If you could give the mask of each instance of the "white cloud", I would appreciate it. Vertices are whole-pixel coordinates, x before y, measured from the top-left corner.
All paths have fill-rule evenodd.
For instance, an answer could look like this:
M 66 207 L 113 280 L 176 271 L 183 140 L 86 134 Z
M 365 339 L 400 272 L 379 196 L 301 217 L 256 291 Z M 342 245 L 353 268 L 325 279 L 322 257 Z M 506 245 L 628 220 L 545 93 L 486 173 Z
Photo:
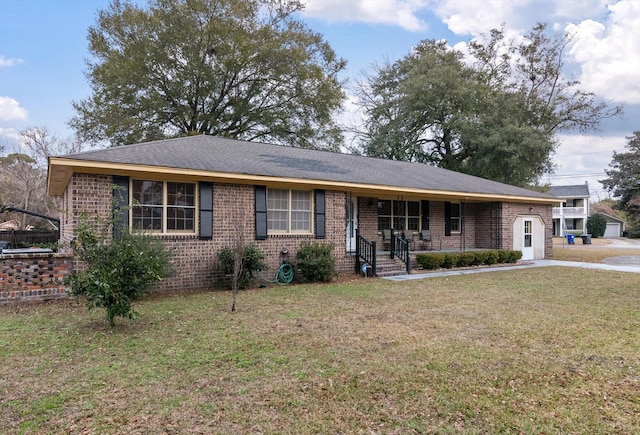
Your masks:
M 6 128 L 0 127 L 0 146 L 4 147 L 4 153 L 8 154 L 16 152 L 22 152 L 21 147 L 22 137 L 19 131 L 13 128 Z
M 20 107 L 19 103 L 15 99 L 8 97 L 0 96 L 0 121 L 26 120 L 27 116 L 27 112 L 24 108 Z
M 605 170 L 613 158 L 613 152 L 625 152 L 627 140 L 622 136 L 572 135 L 561 135 L 559 145 L 553 160 L 557 166 L 555 175 L 543 180 L 553 185 L 570 185 L 588 182 L 593 200 L 605 199 L 609 194 L 598 181 L 606 178 Z
M 578 24 L 571 24 L 566 27 L 566 31 L 574 36 L 568 54 L 581 66 L 581 73 L 580 80 L 585 87 L 599 95 L 615 101 L 631 103 L 640 103 L 640 80 L 638 80 L 640 68 L 640 40 L 636 31 L 640 26 L 640 3 L 636 0 L 623 0 L 609 7 L 610 12 L 607 21 L 601 22 L 586 19 Z
M 22 63 L 22 59 L 12 58 L 6 58 L 2 55 L 0 55 L 0 68 L 5 67 L 10 67 L 20 63 Z
M 395 25 L 410 31 L 425 31 L 428 27 L 427 23 L 416 15 L 418 11 L 425 9 L 426 5 L 426 0 L 304 0 L 305 6 L 304 15 L 328 20 L 330 22 L 363 22 L 379 24 Z

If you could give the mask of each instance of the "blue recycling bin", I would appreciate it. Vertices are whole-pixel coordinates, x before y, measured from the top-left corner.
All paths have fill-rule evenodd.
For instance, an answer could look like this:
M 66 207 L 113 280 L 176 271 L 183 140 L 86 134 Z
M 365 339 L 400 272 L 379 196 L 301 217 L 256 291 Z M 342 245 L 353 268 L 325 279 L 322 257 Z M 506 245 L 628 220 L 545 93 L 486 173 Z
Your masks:
M 569 245 L 570 244 L 575 244 L 575 235 L 573 234 L 567 234 L 566 237 Z

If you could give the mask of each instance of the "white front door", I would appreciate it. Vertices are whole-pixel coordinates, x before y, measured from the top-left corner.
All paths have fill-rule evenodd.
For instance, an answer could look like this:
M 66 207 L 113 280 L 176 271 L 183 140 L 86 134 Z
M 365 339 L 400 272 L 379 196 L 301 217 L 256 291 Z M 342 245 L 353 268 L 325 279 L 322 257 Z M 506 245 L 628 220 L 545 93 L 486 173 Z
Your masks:
M 524 219 L 523 222 L 524 224 L 523 231 L 522 260 L 529 260 L 534 259 L 534 249 L 533 245 L 534 235 L 534 227 L 532 219 Z
M 356 240 L 357 218 L 357 210 L 358 198 L 355 196 L 348 196 L 346 203 L 346 252 L 355 252 L 356 248 Z

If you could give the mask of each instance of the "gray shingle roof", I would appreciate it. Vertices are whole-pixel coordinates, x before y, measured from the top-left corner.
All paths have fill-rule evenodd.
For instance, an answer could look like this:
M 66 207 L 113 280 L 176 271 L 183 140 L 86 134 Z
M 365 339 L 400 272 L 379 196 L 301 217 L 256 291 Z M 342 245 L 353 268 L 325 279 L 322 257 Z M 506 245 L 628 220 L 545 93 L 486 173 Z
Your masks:
M 113 163 L 134 164 L 206 171 L 311 180 L 328 181 L 381 186 L 391 186 L 460 193 L 516 196 L 545 199 L 551 199 L 550 195 L 418 163 L 405 162 L 305 149 L 201 135 L 189 137 L 164 140 L 90 151 L 62 156 L 68 159 Z
M 550 193 L 554 196 L 560 198 L 588 198 L 590 195 L 588 186 L 585 182 L 585 184 L 574 185 L 560 186 L 550 186 Z

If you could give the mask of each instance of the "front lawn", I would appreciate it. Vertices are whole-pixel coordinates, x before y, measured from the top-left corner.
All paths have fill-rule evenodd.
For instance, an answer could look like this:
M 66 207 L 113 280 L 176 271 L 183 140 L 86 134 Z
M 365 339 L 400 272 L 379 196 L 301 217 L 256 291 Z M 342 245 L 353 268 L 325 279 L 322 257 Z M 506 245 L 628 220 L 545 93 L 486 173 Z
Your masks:
M 238 296 L 238 312 L 230 314 L 231 292 L 215 292 L 147 297 L 135 305 L 141 317 L 135 322 L 118 319 L 115 329 L 107 326 L 102 311 L 88 313 L 83 303 L 63 302 L 0 307 L 0 433 L 212 433 L 233 434 L 512 433 L 640 433 L 640 294 L 637 274 L 562 268 L 534 268 L 395 283 L 380 279 L 362 279 L 326 285 L 300 285 L 243 291 Z

